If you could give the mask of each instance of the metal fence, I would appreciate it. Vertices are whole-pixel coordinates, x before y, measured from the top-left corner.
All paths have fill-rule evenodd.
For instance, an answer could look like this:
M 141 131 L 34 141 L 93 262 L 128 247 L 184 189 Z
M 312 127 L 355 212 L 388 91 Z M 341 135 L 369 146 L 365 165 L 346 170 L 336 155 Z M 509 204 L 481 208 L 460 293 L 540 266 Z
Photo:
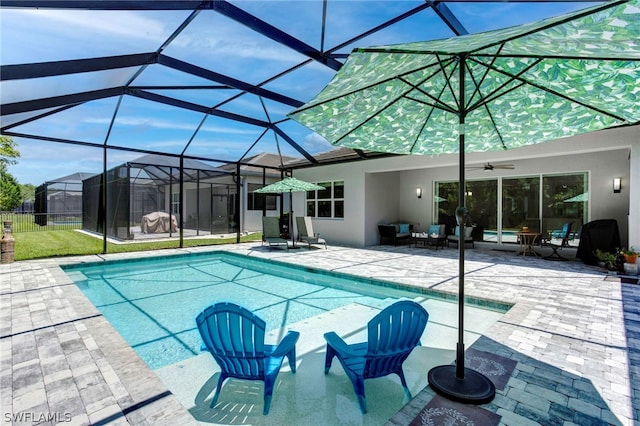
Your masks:
M 0 222 L 12 221 L 12 233 L 74 229 L 78 229 L 82 228 L 82 212 L 71 212 L 50 214 L 46 213 L 27 213 L 23 214 L 17 213 L 0 212 Z

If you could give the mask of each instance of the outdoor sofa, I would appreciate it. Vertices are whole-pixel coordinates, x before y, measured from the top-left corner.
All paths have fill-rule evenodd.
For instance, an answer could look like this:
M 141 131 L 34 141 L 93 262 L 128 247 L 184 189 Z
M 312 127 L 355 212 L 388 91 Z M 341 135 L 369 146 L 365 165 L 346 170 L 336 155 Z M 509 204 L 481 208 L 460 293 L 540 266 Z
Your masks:
M 396 246 L 400 243 L 410 242 L 411 234 L 414 225 L 405 223 L 400 224 L 382 224 L 378 225 L 378 229 L 380 237 L 380 246 L 386 243 L 390 243 Z

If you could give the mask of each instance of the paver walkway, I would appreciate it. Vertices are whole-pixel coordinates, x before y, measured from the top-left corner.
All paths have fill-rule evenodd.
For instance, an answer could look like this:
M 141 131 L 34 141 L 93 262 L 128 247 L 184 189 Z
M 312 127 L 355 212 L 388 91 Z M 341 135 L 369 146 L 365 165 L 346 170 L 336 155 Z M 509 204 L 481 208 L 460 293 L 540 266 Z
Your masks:
M 195 420 L 111 327 L 57 265 L 65 263 L 223 249 L 249 255 L 399 282 L 457 294 L 457 250 L 434 250 L 419 248 L 378 246 L 367 249 L 339 247 L 311 250 L 269 251 L 258 243 L 134 254 L 120 254 L 20 262 L 0 266 L 0 400 L 3 424 L 195 424 Z M 607 279 L 601 270 L 576 262 L 551 262 L 540 259 L 518 257 L 511 253 L 478 249 L 466 251 L 466 296 L 513 304 L 513 308 L 473 345 L 474 349 L 491 352 L 517 361 L 516 369 L 504 390 L 498 391 L 494 401 L 481 407 L 500 414 L 503 425 L 588 425 L 603 424 L 626 425 L 640 424 L 640 286 Z M 407 425 L 435 394 L 427 387 L 388 422 L 392 425 Z

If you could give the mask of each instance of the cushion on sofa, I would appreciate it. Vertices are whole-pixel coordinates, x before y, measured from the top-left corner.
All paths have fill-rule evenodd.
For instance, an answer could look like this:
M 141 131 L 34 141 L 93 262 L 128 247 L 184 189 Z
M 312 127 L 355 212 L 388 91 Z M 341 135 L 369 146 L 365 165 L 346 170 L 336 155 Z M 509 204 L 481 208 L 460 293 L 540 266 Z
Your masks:
M 431 235 L 436 234 L 440 237 L 444 237 L 445 235 L 445 231 L 446 225 L 443 225 L 433 224 L 429 226 L 429 229 L 428 234 Z
M 409 224 L 405 224 L 403 223 L 404 224 L 399 224 L 399 227 L 398 232 L 402 234 L 405 234 L 410 232 L 410 229 Z

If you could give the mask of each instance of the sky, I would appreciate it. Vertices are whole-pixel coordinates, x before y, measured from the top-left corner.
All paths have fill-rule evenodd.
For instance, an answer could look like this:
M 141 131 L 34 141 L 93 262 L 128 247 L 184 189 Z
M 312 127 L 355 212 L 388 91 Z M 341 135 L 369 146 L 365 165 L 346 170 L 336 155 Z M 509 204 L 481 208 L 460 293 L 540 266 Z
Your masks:
M 92 101 L 12 128 L 14 132 L 82 142 L 140 149 L 213 158 L 212 166 L 265 151 L 300 157 L 299 153 L 271 131 L 263 133 L 263 128 L 175 108 L 132 96 Z M 152 52 L 158 50 L 189 15 L 189 11 L 98 11 L 0 8 L 0 61 L 2 65 L 42 62 Z M 247 28 L 213 11 L 203 11 L 161 52 L 165 55 L 252 84 L 265 83 L 262 87 L 303 102 L 310 101 L 329 81 L 335 72 L 314 61 L 270 82 L 271 77 L 304 62 L 305 57 L 271 40 L 257 36 Z M 135 78 L 132 84 L 153 93 L 203 105 L 217 106 L 224 111 L 277 124 L 303 148 L 312 154 L 332 149 L 325 140 L 293 121 L 284 121 L 292 106 L 251 95 L 239 95 L 239 90 L 217 87 L 204 90 L 163 90 L 149 86 L 170 85 L 216 86 L 210 81 L 155 64 L 147 67 L 136 77 L 139 67 L 51 77 L 0 82 L 1 104 L 119 86 Z M 322 33 L 322 2 L 317 0 L 291 1 L 247 1 L 232 3 L 317 49 L 330 50 L 361 33 L 420 4 L 421 0 L 399 1 L 328 1 L 327 6 L 326 31 Z M 103 168 L 103 154 L 100 148 L 15 137 L 21 156 L 9 170 L 20 183 L 38 185 L 77 172 L 100 173 Z M 525 23 L 591 6 L 593 2 L 559 2 L 507 3 L 454 2 L 446 3 L 468 31 L 474 33 Z M 455 35 L 428 9 L 385 30 L 334 51 L 347 54 L 354 47 L 446 38 Z M 108 150 L 107 168 L 144 155 L 139 152 Z M 2 126 L 23 120 L 26 115 L 4 116 Z

